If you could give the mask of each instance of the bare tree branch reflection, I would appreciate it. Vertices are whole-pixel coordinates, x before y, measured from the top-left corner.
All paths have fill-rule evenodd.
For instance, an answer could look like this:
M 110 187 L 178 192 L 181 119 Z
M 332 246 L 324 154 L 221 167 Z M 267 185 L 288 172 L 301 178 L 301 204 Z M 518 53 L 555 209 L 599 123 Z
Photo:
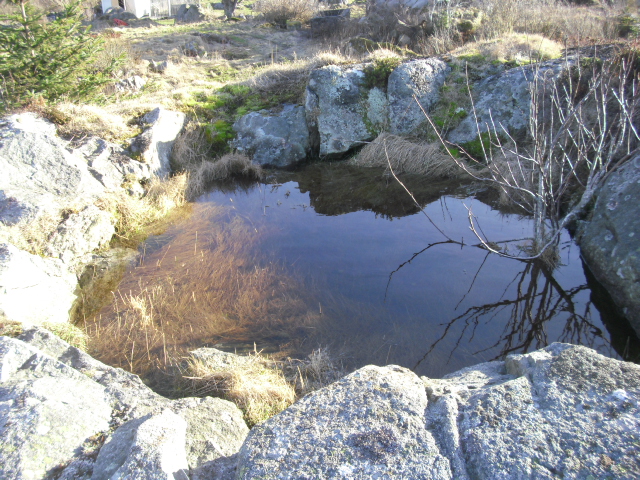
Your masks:
M 475 355 L 499 349 L 499 353 L 491 360 L 496 360 L 514 352 L 523 353 L 541 348 L 551 343 L 546 327 L 552 319 L 564 318 L 564 325 L 561 333 L 553 335 L 552 341 L 557 341 L 593 347 L 598 337 L 598 342 L 608 342 L 602 335 L 602 331 L 592 321 L 592 306 L 590 300 L 577 309 L 576 296 L 590 288 L 585 284 L 565 290 L 553 276 L 552 272 L 540 261 L 523 262 L 523 267 L 496 302 L 468 308 L 465 312 L 444 324 L 444 332 L 429 348 L 422 358 L 414 365 L 413 370 L 417 369 L 443 340 L 455 329 L 459 329 L 458 337 L 454 347 L 450 352 L 449 359 L 459 347 L 468 334 L 468 343 L 473 341 L 477 329 L 497 319 L 497 317 L 504 318 L 504 312 L 508 312 L 502 334 L 489 346 L 472 353 Z M 508 294 L 509 288 L 516 281 L 515 298 L 505 298 Z M 480 270 L 486 261 L 486 256 L 474 278 L 466 297 L 473 286 Z

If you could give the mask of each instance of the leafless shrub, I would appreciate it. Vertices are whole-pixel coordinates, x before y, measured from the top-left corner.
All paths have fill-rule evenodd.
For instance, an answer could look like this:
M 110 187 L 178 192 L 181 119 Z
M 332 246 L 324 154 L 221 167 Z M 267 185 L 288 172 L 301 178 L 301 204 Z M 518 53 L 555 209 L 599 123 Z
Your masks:
M 562 229 L 580 216 L 610 171 L 637 154 L 640 140 L 635 124 L 640 98 L 635 78 L 637 53 L 618 54 L 603 65 L 596 61 L 587 67 L 581 66 L 581 62 L 566 67 L 564 78 L 548 77 L 538 70 L 532 80 L 529 130 L 527 144 L 516 142 L 505 129 L 497 125 L 477 125 L 478 134 L 486 130 L 491 138 L 491 148 L 484 148 L 488 177 L 482 178 L 458 158 L 450 157 L 475 178 L 489 182 L 498 188 L 506 198 L 534 217 L 531 258 L 539 258 L 549 247 L 555 247 Z M 499 254 L 475 228 L 474 220 L 470 211 L 471 227 L 485 247 Z
M 401 137 L 387 133 L 382 133 L 372 142 L 366 145 L 362 150 L 351 162 L 356 165 L 367 167 L 375 167 L 392 168 L 395 173 L 402 173 L 417 174 L 432 177 L 457 177 L 464 175 L 464 171 L 452 160 L 439 143 L 415 143 Z

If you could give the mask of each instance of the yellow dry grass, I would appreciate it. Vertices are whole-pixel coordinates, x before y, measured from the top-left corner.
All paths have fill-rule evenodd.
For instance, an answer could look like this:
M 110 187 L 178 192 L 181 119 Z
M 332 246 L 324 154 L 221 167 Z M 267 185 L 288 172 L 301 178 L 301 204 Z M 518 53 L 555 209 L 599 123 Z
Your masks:
M 222 397 L 233 402 L 243 411 L 245 419 L 250 427 L 263 421 L 285 409 L 295 401 L 296 395 L 294 388 L 288 383 L 283 374 L 281 369 L 265 356 L 257 352 L 246 357 L 235 365 L 224 366 L 214 365 L 202 360 L 191 357 L 187 360 L 186 368 L 183 373 L 184 386 L 188 393 L 199 396 L 209 395 Z
M 129 125 L 124 117 L 107 111 L 100 106 L 88 104 L 75 104 L 67 102 L 63 102 L 56 105 L 52 110 L 52 114 L 57 116 L 58 132 L 61 136 L 80 138 L 87 136 L 97 136 L 105 140 L 118 143 L 122 143 L 140 133 L 140 127 Z
M 35 219 L 23 221 L 15 225 L 9 226 L 2 226 L 0 229 L 0 242 L 9 243 L 20 249 L 35 255 L 45 255 L 45 251 L 50 237 L 56 230 L 59 224 L 62 220 L 62 212 L 45 212 Z
M 96 203 L 98 207 L 112 214 L 115 219 L 116 237 L 117 235 L 125 245 L 135 246 L 146 237 L 148 226 L 164 218 L 174 209 L 184 205 L 186 200 L 185 196 L 188 183 L 188 174 L 179 174 L 165 180 L 154 178 L 148 186 L 146 194 L 140 198 L 130 195 L 123 191 L 114 192 L 103 197 Z
M 354 165 L 366 167 L 380 167 L 387 168 L 391 167 L 396 174 L 406 173 L 411 174 L 417 174 L 432 177 L 449 178 L 463 176 L 464 172 L 451 158 L 447 153 L 442 151 L 441 145 L 437 143 L 416 143 L 392 134 L 382 133 L 372 142 L 366 145 L 358 155 L 351 160 Z
M 558 58 L 562 55 L 563 46 L 559 43 L 537 34 L 509 33 L 494 39 L 471 42 L 450 52 L 455 57 L 476 57 L 485 62 L 505 62 L 514 61 L 520 63 L 529 63 Z

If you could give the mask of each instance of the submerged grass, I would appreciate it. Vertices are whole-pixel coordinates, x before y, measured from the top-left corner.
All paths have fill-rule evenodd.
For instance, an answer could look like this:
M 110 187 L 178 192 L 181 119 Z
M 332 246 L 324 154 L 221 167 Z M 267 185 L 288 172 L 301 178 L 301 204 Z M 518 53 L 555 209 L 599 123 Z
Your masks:
M 169 243 L 144 255 L 140 264 L 115 292 L 113 302 L 95 318 L 87 321 L 85 327 L 91 338 L 90 348 L 100 360 L 148 377 L 156 369 L 167 372 L 177 364 L 175 360 L 192 348 L 222 340 L 230 342 L 252 338 L 257 342 L 276 337 L 286 339 L 315 325 L 319 319 L 318 313 L 308 311 L 302 282 L 277 263 L 258 260 L 253 247 L 261 234 L 250 224 L 237 216 L 225 226 L 219 216 L 233 213 L 219 209 L 201 211 L 191 231 L 180 233 Z

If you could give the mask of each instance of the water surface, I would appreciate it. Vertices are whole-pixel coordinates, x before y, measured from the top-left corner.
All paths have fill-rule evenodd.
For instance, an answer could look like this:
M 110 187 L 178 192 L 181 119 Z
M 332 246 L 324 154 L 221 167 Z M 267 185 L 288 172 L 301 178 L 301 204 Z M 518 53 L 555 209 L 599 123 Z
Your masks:
M 524 262 L 499 256 L 483 249 L 469 228 L 469 210 L 488 239 L 503 246 L 509 254 L 520 254 L 533 227 L 527 217 L 497 209 L 488 192 L 475 186 L 405 179 L 423 209 L 423 213 L 394 180 L 383 176 L 381 171 L 338 165 L 312 165 L 300 172 L 282 173 L 263 184 L 213 190 L 196 201 L 192 217 L 172 227 L 168 232 L 147 242 L 144 262 L 125 277 L 121 289 L 143 288 L 159 278 L 169 278 L 171 285 L 184 283 L 199 270 L 189 309 L 201 309 L 200 319 L 215 308 L 198 305 L 198 299 L 217 287 L 206 276 L 227 257 L 246 255 L 228 268 L 255 276 L 255 280 L 242 277 L 234 294 L 234 303 L 211 321 L 221 322 L 222 327 L 202 335 L 182 335 L 179 342 L 184 349 L 205 345 L 231 350 L 263 350 L 301 356 L 325 346 L 350 369 L 367 364 L 398 364 L 435 378 L 472 364 L 497 359 L 508 353 L 531 351 L 556 341 L 587 345 L 610 357 L 630 356 L 637 347 L 637 338 L 626 329 L 609 333 L 594 302 L 577 248 L 566 231 L 561 237 L 559 267 L 550 270 L 539 263 Z M 207 255 L 220 251 L 226 239 L 243 245 L 209 263 Z M 206 270 L 182 260 L 181 254 L 199 260 Z M 243 234 L 210 233 L 232 227 Z M 253 293 L 254 282 L 260 282 L 259 294 Z

